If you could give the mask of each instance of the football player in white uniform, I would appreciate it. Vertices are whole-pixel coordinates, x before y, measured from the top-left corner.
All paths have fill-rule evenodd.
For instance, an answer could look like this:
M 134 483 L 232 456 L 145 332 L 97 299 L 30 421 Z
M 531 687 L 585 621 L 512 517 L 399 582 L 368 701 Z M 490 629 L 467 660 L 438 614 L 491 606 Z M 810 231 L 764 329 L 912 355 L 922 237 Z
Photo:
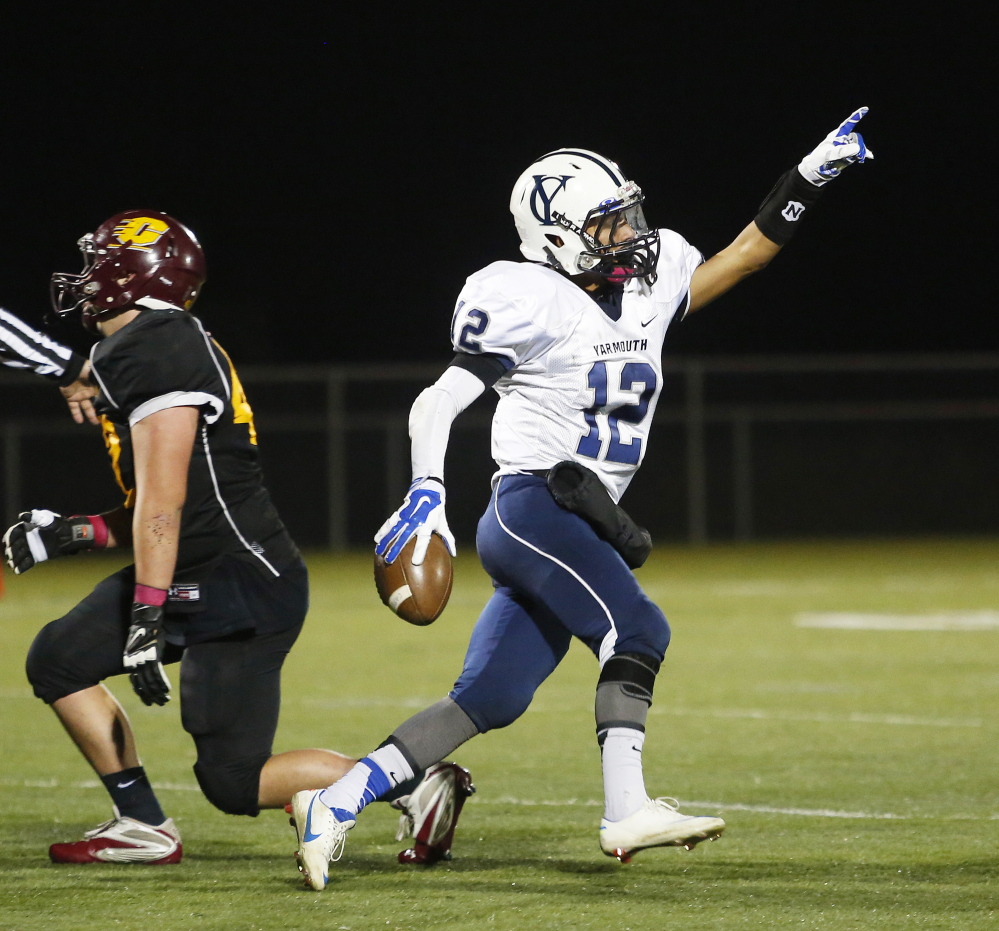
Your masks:
M 594 710 L 606 796 L 599 843 L 604 853 L 627 862 L 634 852 L 651 846 L 692 846 L 723 832 L 721 818 L 682 815 L 673 799 L 651 799 L 645 789 L 641 754 L 654 683 L 671 634 L 663 612 L 643 593 L 631 571 L 647 558 L 651 539 L 616 504 L 645 457 L 649 430 L 662 382 L 661 356 L 666 329 L 674 318 L 698 310 L 771 261 L 817 199 L 825 184 L 848 165 L 872 156 L 854 127 L 867 110 L 859 109 L 778 182 L 755 218 L 728 247 L 707 260 L 676 232 L 646 227 L 641 189 L 610 160 L 584 149 L 557 149 L 534 162 L 516 182 L 510 204 L 527 262 L 497 261 L 469 277 L 458 298 L 451 328 L 455 357 L 442 376 L 417 398 L 410 415 L 413 482 L 404 503 L 376 534 L 376 552 L 392 562 L 415 534 L 414 564 L 422 562 L 431 533 L 438 532 L 454 554 L 454 541 L 445 517 L 444 459 L 452 420 L 490 386 L 500 395 L 492 426 L 493 494 L 478 527 L 477 548 L 496 589 L 473 630 L 463 670 L 449 696 L 411 718 L 335 784 L 324 790 L 299 792 L 293 800 L 299 835 L 298 862 L 313 889 L 325 888 L 330 858 L 338 858 L 359 811 L 400 781 L 446 757 L 471 736 L 513 723 L 566 653 L 573 635 L 585 643 L 600 661 Z

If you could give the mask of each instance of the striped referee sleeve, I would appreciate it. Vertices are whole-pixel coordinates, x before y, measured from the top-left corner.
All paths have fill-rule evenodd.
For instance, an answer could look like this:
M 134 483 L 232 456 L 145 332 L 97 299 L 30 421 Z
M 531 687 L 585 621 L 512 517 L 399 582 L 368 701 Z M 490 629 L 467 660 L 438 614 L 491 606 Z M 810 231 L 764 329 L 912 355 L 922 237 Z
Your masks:
M 77 377 L 85 362 L 84 358 L 65 346 L 40 333 L 6 310 L 0 308 L 0 363 L 11 368 L 29 369 L 42 376 L 58 381 L 60 385 L 71 384 Z

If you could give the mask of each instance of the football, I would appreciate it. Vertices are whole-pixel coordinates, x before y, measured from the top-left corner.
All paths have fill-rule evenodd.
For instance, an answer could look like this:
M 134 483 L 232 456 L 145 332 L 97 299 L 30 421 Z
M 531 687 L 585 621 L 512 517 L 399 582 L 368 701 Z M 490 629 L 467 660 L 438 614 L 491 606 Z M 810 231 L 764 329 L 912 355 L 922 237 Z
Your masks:
M 382 556 L 375 555 L 374 574 L 377 589 L 382 602 L 402 619 L 417 626 L 426 626 L 436 620 L 444 610 L 451 592 L 453 577 L 451 557 L 446 545 L 440 536 L 435 533 L 431 536 L 424 562 L 419 566 L 412 565 L 412 558 L 416 543 L 415 534 L 407 543 L 395 561 L 389 565 Z

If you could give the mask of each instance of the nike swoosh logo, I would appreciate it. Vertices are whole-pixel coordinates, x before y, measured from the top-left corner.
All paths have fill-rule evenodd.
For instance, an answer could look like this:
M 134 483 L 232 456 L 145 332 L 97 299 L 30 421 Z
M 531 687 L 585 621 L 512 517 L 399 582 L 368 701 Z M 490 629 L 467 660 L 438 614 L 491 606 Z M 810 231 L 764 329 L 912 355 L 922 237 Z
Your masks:
M 135 644 L 143 640 L 146 635 L 146 632 L 144 628 L 137 628 L 129 639 L 126 645 L 126 652 L 131 651 Z
M 312 809 L 318 797 L 317 793 L 310 802 L 303 839 L 306 842 L 311 842 L 321 837 L 321 834 L 315 834 L 311 832 L 311 819 Z
M 647 321 L 640 322 L 643 328 L 646 327 L 654 321 L 658 317 L 658 313 L 651 318 Z
M 117 783 L 117 788 L 121 789 L 126 788 L 137 782 L 139 777 L 137 777 L 129 782 L 121 783 Z

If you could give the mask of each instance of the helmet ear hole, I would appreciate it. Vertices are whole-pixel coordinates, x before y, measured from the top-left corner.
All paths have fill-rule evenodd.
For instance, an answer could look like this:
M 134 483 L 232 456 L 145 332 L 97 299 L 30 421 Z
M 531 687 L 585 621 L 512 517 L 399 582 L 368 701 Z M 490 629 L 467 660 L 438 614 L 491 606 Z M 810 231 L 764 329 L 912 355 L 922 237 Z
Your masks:
M 550 242 L 557 248 L 560 248 L 564 246 L 564 240 L 560 236 L 553 234 L 545 234 L 545 238 Z

